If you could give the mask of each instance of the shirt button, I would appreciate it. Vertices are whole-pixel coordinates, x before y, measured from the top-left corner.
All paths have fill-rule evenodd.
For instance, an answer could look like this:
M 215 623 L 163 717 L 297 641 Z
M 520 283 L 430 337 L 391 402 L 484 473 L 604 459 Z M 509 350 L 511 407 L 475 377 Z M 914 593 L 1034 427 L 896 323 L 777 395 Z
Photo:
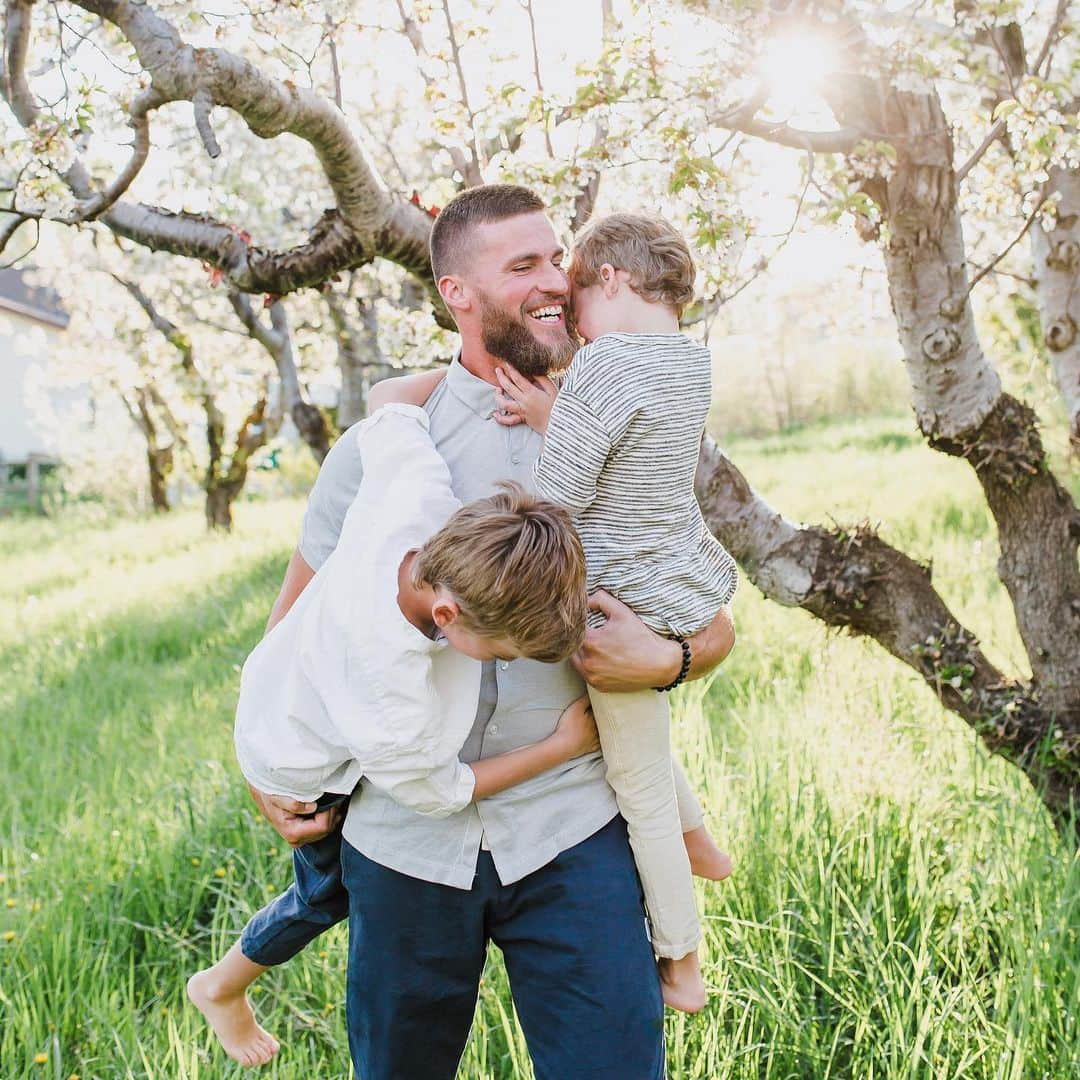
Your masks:
M 508 670 L 510 663 L 509 661 L 502 661 L 500 665 L 503 671 Z
M 515 465 L 520 464 L 520 456 L 516 454 L 511 456 L 511 463 Z
M 498 732 L 498 725 L 495 723 L 491 723 L 488 728 L 488 733 L 495 736 Z

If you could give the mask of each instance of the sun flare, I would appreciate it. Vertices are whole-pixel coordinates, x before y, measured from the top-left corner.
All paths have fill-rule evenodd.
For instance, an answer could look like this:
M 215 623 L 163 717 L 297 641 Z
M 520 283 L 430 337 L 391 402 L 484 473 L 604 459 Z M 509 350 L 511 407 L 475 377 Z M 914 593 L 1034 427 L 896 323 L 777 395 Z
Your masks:
M 830 40 L 822 35 L 811 33 L 790 33 L 772 39 L 765 47 L 757 62 L 757 70 L 770 92 L 770 99 L 776 106 L 794 110 L 807 103 L 807 98 L 818 94 L 827 76 L 836 66 L 835 50 Z

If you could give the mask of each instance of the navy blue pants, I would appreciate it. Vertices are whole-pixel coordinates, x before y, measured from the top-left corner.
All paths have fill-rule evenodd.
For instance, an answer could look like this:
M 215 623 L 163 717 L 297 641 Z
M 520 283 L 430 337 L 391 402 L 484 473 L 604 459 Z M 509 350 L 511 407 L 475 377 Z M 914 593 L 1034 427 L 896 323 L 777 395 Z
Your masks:
M 473 886 L 469 892 L 412 878 L 375 863 L 344 842 L 341 848 L 342 877 L 349 896 L 350 927 L 347 1016 L 351 1053 L 358 1080 L 453 1080 L 469 1033 L 489 940 L 503 951 L 514 1000 L 538 1080 L 664 1080 L 663 1006 L 653 953 L 647 937 L 641 890 L 622 818 L 618 818 L 541 869 L 511 885 L 501 886 L 489 853 L 481 850 Z
M 252 917 L 242 932 L 240 944 L 245 958 L 264 966 L 273 966 L 291 959 L 316 937 L 348 916 L 348 897 L 342 882 L 340 857 L 342 844 L 340 827 L 324 839 L 296 848 L 293 853 L 294 881 L 288 890 L 276 897 Z

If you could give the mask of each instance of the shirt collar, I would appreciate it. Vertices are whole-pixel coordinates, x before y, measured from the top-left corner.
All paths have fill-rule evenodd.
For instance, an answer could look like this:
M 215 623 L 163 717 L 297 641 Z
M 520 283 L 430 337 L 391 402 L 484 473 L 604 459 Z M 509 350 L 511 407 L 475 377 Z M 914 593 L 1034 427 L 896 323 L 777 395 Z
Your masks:
M 446 380 L 449 391 L 463 404 L 482 419 L 489 420 L 496 407 L 494 392 L 495 388 L 489 383 L 471 373 L 462 365 L 459 351 L 455 356 L 449 368 Z

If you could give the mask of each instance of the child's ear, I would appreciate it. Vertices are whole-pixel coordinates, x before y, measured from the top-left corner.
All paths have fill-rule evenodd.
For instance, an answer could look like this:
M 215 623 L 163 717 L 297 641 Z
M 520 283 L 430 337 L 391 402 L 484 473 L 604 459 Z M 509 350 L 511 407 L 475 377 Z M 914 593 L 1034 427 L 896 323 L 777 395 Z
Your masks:
M 611 264 L 605 263 L 600 268 L 599 274 L 601 283 L 605 297 L 611 299 L 618 293 L 619 287 L 619 280 L 617 271 Z
M 450 596 L 441 595 L 436 598 L 432 608 L 432 620 L 439 629 L 444 629 L 458 618 L 460 611 L 459 605 Z

